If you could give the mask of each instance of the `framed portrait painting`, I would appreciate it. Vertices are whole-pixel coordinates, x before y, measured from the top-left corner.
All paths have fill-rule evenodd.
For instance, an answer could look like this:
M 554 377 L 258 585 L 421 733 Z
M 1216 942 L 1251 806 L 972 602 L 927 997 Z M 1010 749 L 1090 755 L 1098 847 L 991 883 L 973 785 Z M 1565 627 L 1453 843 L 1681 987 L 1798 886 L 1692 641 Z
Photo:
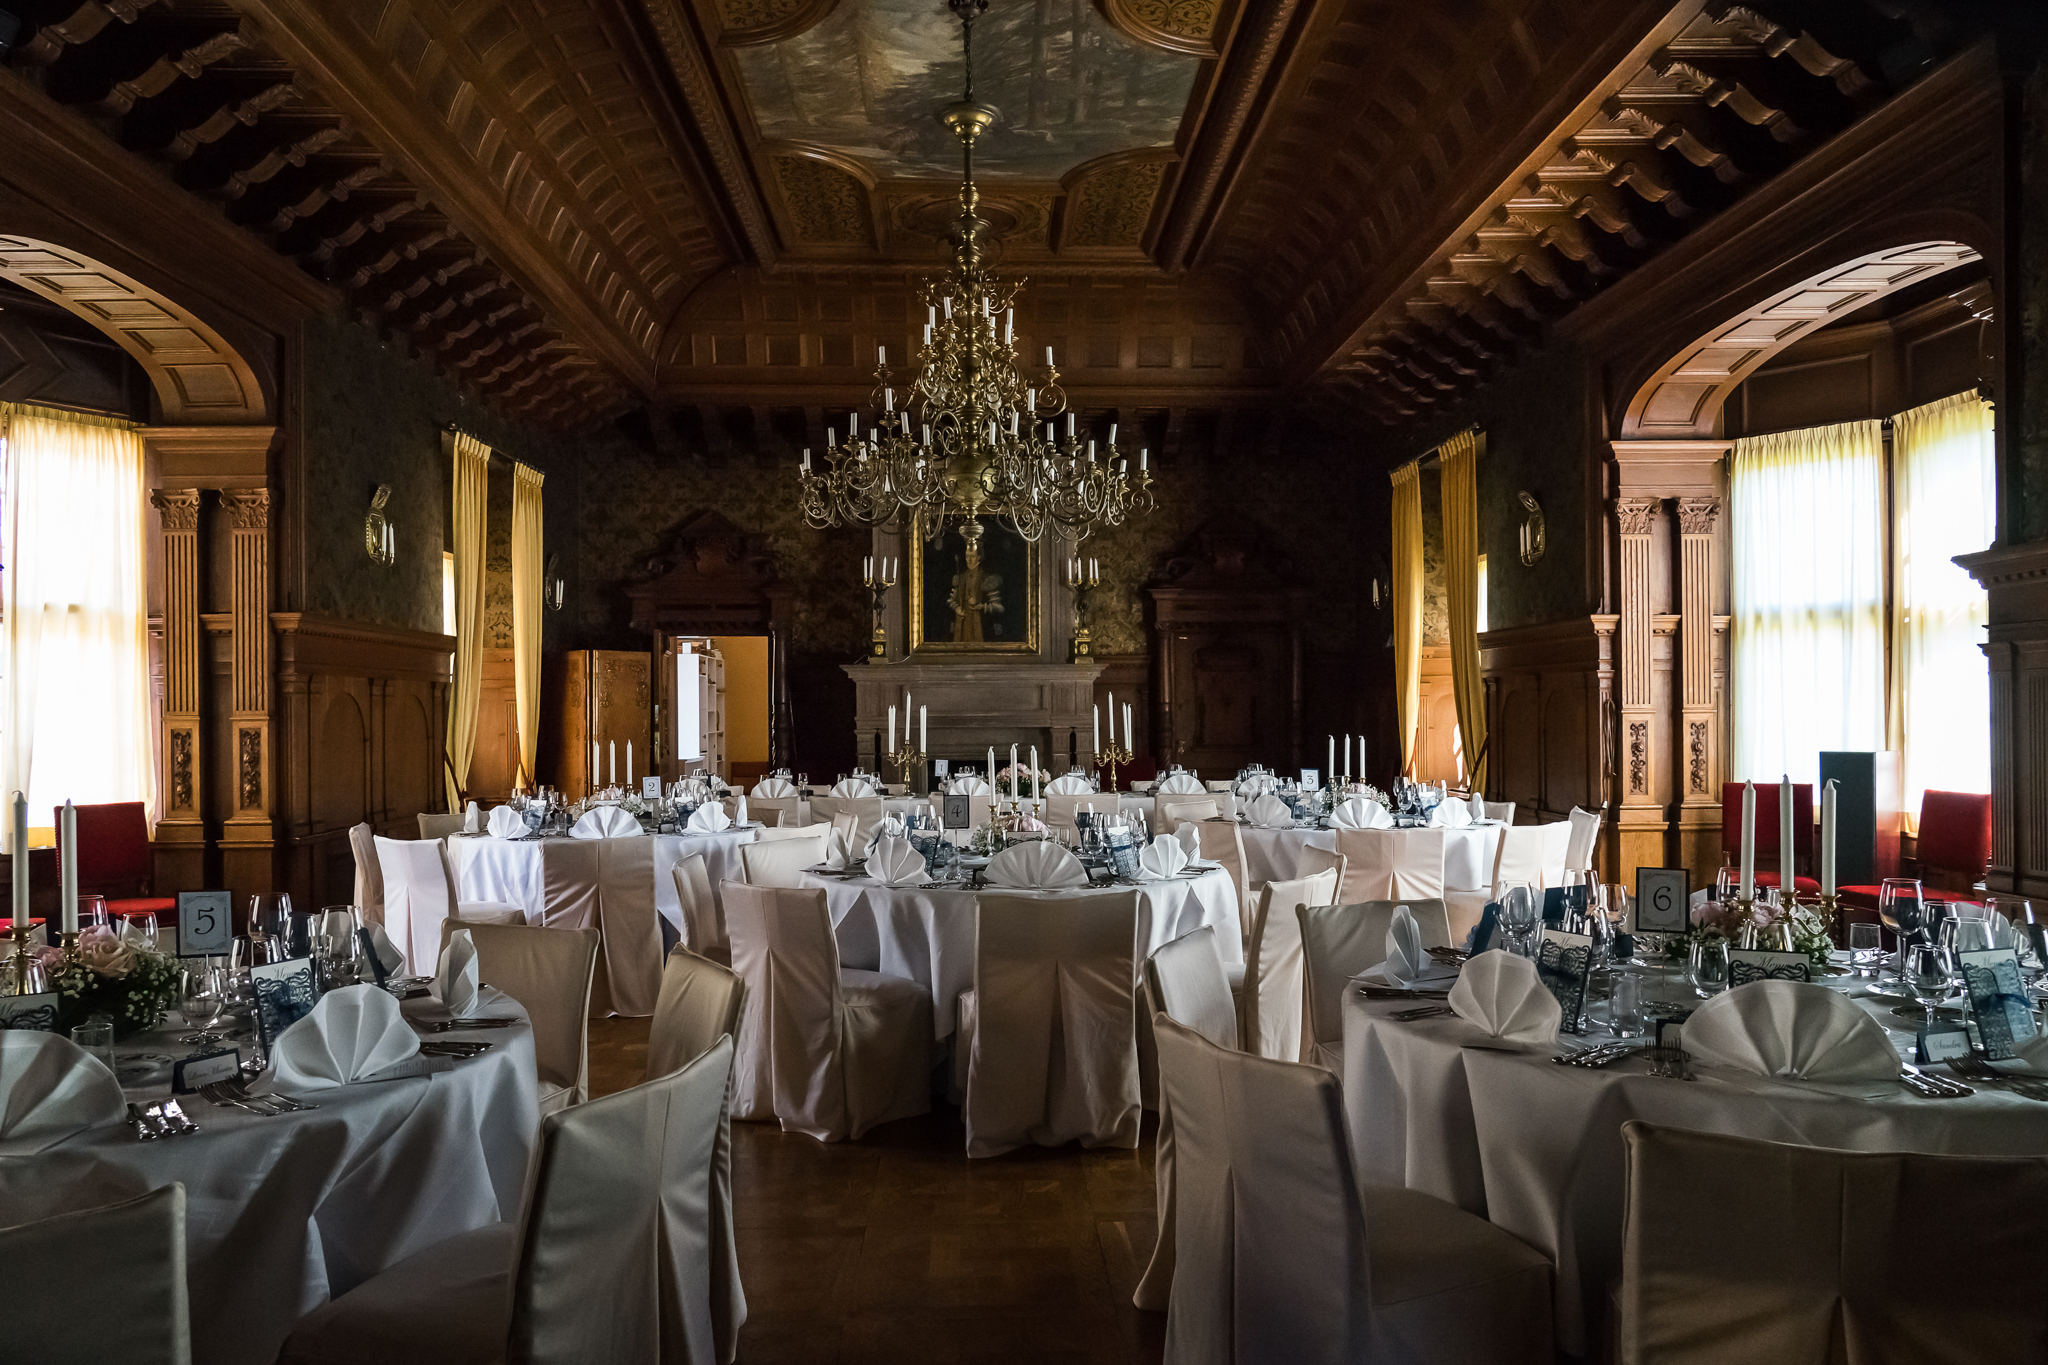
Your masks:
M 910 651 L 916 653 L 1016 652 L 1035 653 L 1038 649 L 1038 549 L 995 516 L 964 522 L 949 522 L 935 539 L 926 539 L 922 523 L 914 527 L 907 548 L 910 557 L 909 602 Z

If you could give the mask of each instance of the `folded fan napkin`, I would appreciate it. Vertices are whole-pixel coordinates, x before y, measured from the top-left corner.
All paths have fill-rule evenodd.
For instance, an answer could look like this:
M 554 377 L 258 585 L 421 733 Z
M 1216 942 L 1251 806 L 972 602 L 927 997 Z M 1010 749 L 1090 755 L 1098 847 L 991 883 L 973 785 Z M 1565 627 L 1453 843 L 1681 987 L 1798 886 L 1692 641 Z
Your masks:
M 1524 1044 L 1554 1044 L 1562 1019 L 1561 1006 L 1541 980 L 1532 961 L 1497 949 L 1476 955 L 1466 963 L 1448 997 L 1449 1006 L 1458 1017 L 1497 1038 Z
M 868 855 L 867 868 L 869 874 L 891 887 L 918 885 L 929 878 L 925 860 L 905 837 L 888 836 L 878 839 Z
M 475 1010 L 480 986 L 480 971 L 471 934 L 466 928 L 452 931 L 441 953 L 431 992 L 454 1018 L 466 1017 Z
M 693 833 L 717 833 L 729 828 L 733 822 L 719 801 L 707 801 L 696 808 L 687 822 L 687 831 Z
M 522 838 L 527 832 L 527 826 L 521 814 L 510 807 L 501 805 L 492 809 L 488 817 L 487 830 L 491 836 L 502 839 Z
M 1471 822 L 1479 822 L 1490 818 L 1487 813 L 1485 800 L 1480 793 L 1474 792 L 1469 799 L 1468 808 Z
M 850 778 L 839 781 L 830 790 L 829 795 L 839 798 L 862 798 L 871 797 L 878 794 L 872 784 L 864 780 Z
M 1175 837 L 1162 834 L 1154 838 L 1141 853 L 1139 859 L 1139 875 L 1142 880 L 1165 880 L 1178 875 L 1190 862 L 1188 852 Z
M 1204 784 L 1193 775 L 1181 770 L 1172 774 L 1158 784 L 1156 791 L 1160 794 L 1170 795 L 1199 794 L 1204 793 L 1207 789 Z
M 756 797 L 776 799 L 791 797 L 798 795 L 795 785 L 787 779 L 778 777 L 770 777 L 762 780 L 755 785 L 750 794 Z
M 907 837 L 907 825 L 903 818 L 893 815 L 888 815 L 875 823 L 866 841 L 867 855 L 872 858 L 877 845 L 883 839 L 903 839 Z
M 830 870 L 843 871 L 851 867 L 856 857 L 845 829 L 834 827 L 828 836 L 822 866 Z
M 570 832 L 573 838 L 592 839 L 636 836 L 644 833 L 636 819 L 621 808 L 614 806 L 601 806 L 585 812 L 573 825 Z
M 1276 795 L 1266 793 L 1258 796 L 1250 804 L 1246 813 L 1255 826 L 1270 829 L 1289 829 L 1294 823 L 1291 809 Z
M 1190 861 L 1198 859 L 1201 853 L 1199 826 L 1194 821 L 1183 820 L 1177 826 L 1174 832 L 1174 836 L 1180 844 Z
M 1464 802 L 1453 799 L 1446 799 L 1437 805 L 1431 813 L 1430 826 L 1440 828 L 1461 828 L 1469 826 L 1472 820 L 1469 808 Z
M 1702 1005 L 1684 1022 L 1683 1045 L 1699 1063 L 1726 1066 L 1760 1076 L 1826 1082 L 1890 1079 L 1899 1075 L 1899 1061 L 1881 1024 L 1848 997 L 1821 985 L 1767 979 L 1727 991 Z
M 1276 791 L 1277 781 L 1271 774 L 1254 774 L 1236 787 L 1237 794 L 1248 798 L 1261 796 Z
M 307 1015 L 286 1029 L 271 1049 L 271 1070 L 265 1086 L 288 1094 L 336 1087 L 373 1079 L 419 1055 L 419 1036 L 405 1020 L 395 997 L 373 986 L 359 985 L 328 991 Z M 455 937 L 467 945 L 467 932 L 461 931 Z
M 1390 984 L 1404 988 L 1411 988 L 1422 985 L 1440 985 L 1458 974 L 1457 966 L 1437 963 L 1428 953 L 1420 927 L 1407 905 L 1396 906 L 1388 929 L 1385 958 L 1378 970 L 1380 976 Z
M 1079 774 L 1069 773 L 1053 780 L 1045 789 L 1049 794 L 1068 795 L 1084 794 L 1092 792 L 1093 788 L 1086 778 Z
M 1051 889 L 1084 885 L 1088 878 L 1078 859 L 1061 845 L 1044 840 L 1033 840 L 1011 846 L 996 855 L 989 864 L 984 876 L 990 885 L 1022 889 Z
M 947 794 L 962 795 L 992 795 L 992 789 L 987 781 L 978 776 L 968 775 L 952 779 L 946 789 Z
M 25 1156 L 37 1154 L 90 1127 L 118 1122 L 125 1115 L 125 1103 L 118 1081 L 101 1061 L 60 1035 L 29 1029 L 0 1030 L 0 1156 Z
M 399 973 L 405 964 L 404 954 L 391 939 L 382 924 L 374 923 L 366 926 L 378 961 L 387 975 Z
M 470 833 L 480 832 L 482 828 L 480 808 L 478 801 L 471 800 L 466 806 L 464 819 L 463 830 Z
M 1334 828 L 1355 830 L 1393 828 L 1395 822 L 1390 814 L 1376 802 L 1364 797 L 1350 797 L 1341 802 L 1331 814 L 1330 823 Z

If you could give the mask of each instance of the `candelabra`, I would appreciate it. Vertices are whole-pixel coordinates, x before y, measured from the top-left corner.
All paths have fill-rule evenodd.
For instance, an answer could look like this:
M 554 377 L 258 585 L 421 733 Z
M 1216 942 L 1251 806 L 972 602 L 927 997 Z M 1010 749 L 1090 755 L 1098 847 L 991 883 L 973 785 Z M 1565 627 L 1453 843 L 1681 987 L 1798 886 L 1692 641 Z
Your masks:
M 885 761 L 897 768 L 900 781 L 909 784 L 912 780 L 911 773 L 921 769 L 927 758 L 927 753 L 912 746 L 906 733 L 901 747 L 884 756 Z
M 1091 655 L 1092 639 L 1088 620 L 1086 598 L 1100 584 L 1099 567 L 1093 558 L 1086 561 L 1076 558 L 1067 561 L 1064 567 L 1065 584 L 1073 594 L 1073 626 L 1070 659 L 1076 663 Z
M 900 572 L 900 560 L 879 559 L 869 557 L 864 560 L 864 583 L 872 595 L 872 630 L 870 650 L 871 657 L 881 658 L 887 655 L 887 638 L 883 615 L 886 593 L 898 584 Z
M 30 952 L 29 939 L 32 929 L 30 925 L 10 925 L 7 936 L 9 945 L 3 962 L 0 962 L 0 995 L 17 996 L 37 993 L 35 961 Z
M 1129 765 L 1135 756 L 1133 752 L 1127 745 L 1120 747 L 1114 739 L 1097 754 L 1098 762 L 1108 769 L 1107 791 L 1114 793 L 1117 789 L 1117 768 L 1121 765 Z

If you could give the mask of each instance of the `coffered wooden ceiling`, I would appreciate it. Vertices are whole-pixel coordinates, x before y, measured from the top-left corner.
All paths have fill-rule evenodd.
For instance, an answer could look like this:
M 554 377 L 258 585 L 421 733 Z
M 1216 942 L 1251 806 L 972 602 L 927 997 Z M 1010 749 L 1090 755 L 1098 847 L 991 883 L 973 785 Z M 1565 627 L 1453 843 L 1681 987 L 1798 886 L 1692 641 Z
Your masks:
M 939 0 L 0 0 L 28 25 L 5 65 L 58 107 L 337 288 L 357 312 L 478 390 L 543 422 L 577 424 L 634 407 L 717 402 L 800 408 L 861 401 L 876 346 L 908 347 L 907 290 L 942 261 L 957 174 L 949 140 L 930 115 L 959 94 L 958 28 Z M 1124 0 L 995 0 L 977 32 L 978 95 L 1003 111 L 977 177 L 1009 265 L 1033 277 L 1019 325 L 1031 358 L 1050 344 L 1083 401 L 1171 408 L 1316 401 L 1403 423 L 1477 384 L 1571 309 L 1870 111 L 1957 41 L 1910 0 Z

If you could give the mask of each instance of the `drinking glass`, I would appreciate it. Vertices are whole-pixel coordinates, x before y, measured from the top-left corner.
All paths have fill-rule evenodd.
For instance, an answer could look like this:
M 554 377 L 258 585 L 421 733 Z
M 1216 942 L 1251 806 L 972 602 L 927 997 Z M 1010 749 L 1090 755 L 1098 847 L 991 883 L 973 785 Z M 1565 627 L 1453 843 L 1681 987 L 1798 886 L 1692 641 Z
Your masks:
M 1696 997 L 1711 998 L 1727 988 L 1729 973 L 1728 947 L 1725 940 L 1715 938 L 1696 941 L 1692 946 L 1689 963 L 1689 978 Z
M 1921 884 L 1916 878 L 1886 878 L 1881 882 L 1878 895 L 1880 921 L 1884 928 L 1891 930 L 1900 948 L 1898 959 L 1900 976 L 1903 983 L 1905 969 L 1905 955 L 1903 950 L 1906 936 L 1920 931 L 1923 921 L 1923 900 Z
M 114 1030 L 111 1018 L 96 1014 L 83 1023 L 73 1027 L 71 1031 L 71 1040 L 81 1048 L 101 1061 L 112 1074 L 116 1070 L 113 1052 Z
M 1523 882 L 1509 885 L 1503 896 L 1501 921 L 1507 932 L 1517 955 L 1528 957 L 1533 955 L 1533 939 L 1540 922 L 1538 903 L 1530 885 Z
M 253 965 L 285 961 L 288 957 L 287 943 L 292 913 L 290 894 L 281 893 L 258 893 L 251 896 L 249 904 L 248 925 L 253 954 Z
M 1979 917 L 1958 916 L 1942 921 L 1941 938 L 1944 946 L 1951 954 L 1987 950 L 1994 946 L 1992 923 Z
M 1614 974 L 1609 1009 L 1610 1028 L 1617 1037 L 1626 1038 L 1641 1036 L 1643 1025 L 1640 977 L 1634 971 L 1623 971 Z
M 1882 955 L 1882 927 L 1875 923 L 1862 922 L 1849 925 L 1849 951 L 1854 974 L 1859 977 L 1870 977 L 1876 974 L 1878 962 Z
M 189 1045 L 210 1044 L 219 1041 L 223 1035 L 209 1031 L 227 1004 L 223 991 L 223 972 L 202 962 L 181 970 L 179 1004 L 183 1022 L 197 1031 L 180 1038 L 180 1042 Z
M 113 928 L 106 899 L 102 894 L 83 894 L 78 897 L 79 912 L 78 923 L 81 933 L 94 929 L 111 932 Z
M 1737 885 L 1738 870 L 1728 865 L 1724 865 L 1717 870 L 1713 900 L 1724 903 L 1732 899 L 1732 891 Z
M 152 952 L 157 951 L 159 942 L 159 927 L 156 915 L 152 910 L 124 913 L 125 929 L 133 933 L 123 935 L 139 940 L 138 946 Z
M 1906 984 L 1926 1012 L 1928 1024 L 1933 1025 L 1939 1005 L 1950 995 L 1952 984 L 1949 954 L 1937 945 L 1922 943 L 1912 945 L 1905 955 Z

